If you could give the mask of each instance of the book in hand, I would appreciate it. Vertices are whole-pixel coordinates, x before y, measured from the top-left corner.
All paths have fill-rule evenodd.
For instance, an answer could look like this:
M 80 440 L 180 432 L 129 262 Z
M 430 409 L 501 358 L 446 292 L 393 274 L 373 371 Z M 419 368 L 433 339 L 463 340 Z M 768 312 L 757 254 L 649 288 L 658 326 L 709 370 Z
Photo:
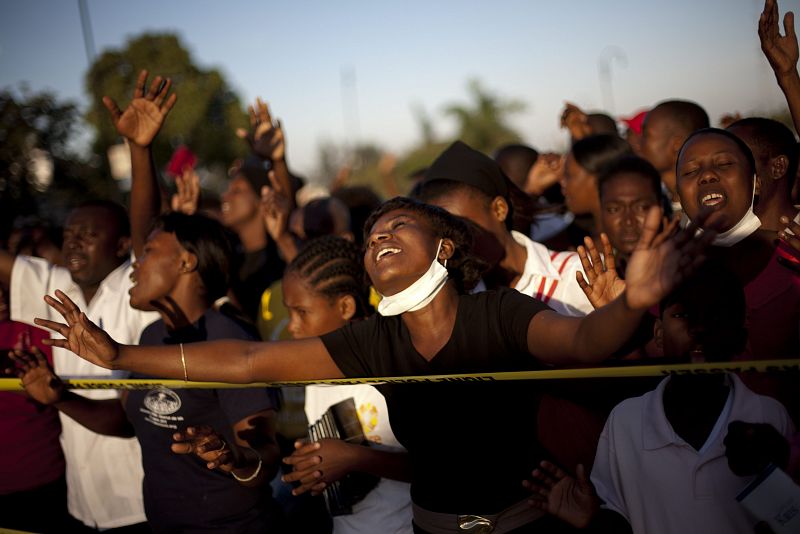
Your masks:
M 775 534 L 790 533 L 795 534 L 800 533 L 800 487 L 782 470 L 774 465 L 769 465 L 760 475 L 737 495 L 736 499 L 756 518 L 768 524 Z

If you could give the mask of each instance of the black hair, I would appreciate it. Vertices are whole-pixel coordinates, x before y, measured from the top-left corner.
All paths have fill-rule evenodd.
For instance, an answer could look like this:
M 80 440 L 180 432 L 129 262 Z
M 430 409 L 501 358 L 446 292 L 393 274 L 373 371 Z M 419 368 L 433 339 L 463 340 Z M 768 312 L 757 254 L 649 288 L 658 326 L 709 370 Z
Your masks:
M 329 235 L 308 241 L 291 263 L 286 267 L 286 274 L 296 273 L 316 292 L 328 298 L 334 298 L 344 295 L 352 296 L 356 304 L 356 312 L 353 318 L 362 318 L 371 314 L 373 310 L 369 303 L 369 286 L 364 268 L 362 251 L 355 243 L 337 236 Z
M 587 121 L 592 130 L 596 134 L 608 134 L 619 135 L 619 133 L 616 121 L 610 116 L 604 113 L 591 113 L 587 115 Z
M 363 231 L 364 223 L 368 218 L 370 213 L 376 209 L 381 205 L 382 201 L 381 197 L 370 188 L 366 186 L 350 186 L 340 188 L 331 193 L 332 196 L 341 200 L 350 211 L 350 229 L 359 246 L 363 244 Z
M 230 284 L 231 260 L 234 254 L 228 231 L 216 220 L 200 214 L 188 215 L 176 211 L 161 215 L 154 223 L 153 229 L 173 234 L 184 249 L 196 256 L 197 260 L 197 271 L 206 290 L 206 298 L 209 304 L 226 294 Z
M 633 155 L 628 155 L 620 158 L 609 165 L 598 177 L 597 186 L 600 199 L 603 200 L 605 186 L 617 176 L 624 173 L 629 173 L 639 175 L 645 180 L 657 199 L 664 212 L 664 216 L 670 217 L 672 213 L 671 203 L 669 198 L 664 194 L 660 174 L 650 162 L 640 157 Z
M 668 125 L 667 130 L 676 135 L 687 136 L 697 130 L 708 128 L 710 127 L 710 121 L 707 113 L 702 107 L 695 103 L 690 101 L 676 100 L 669 100 L 657 104 L 648 114 L 655 113 L 662 113 Z
M 592 175 L 600 175 L 605 169 L 619 158 L 633 153 L 631 148 L 628 142 L 616 135 L 610 134 L 596 134 L 580 139 L 573 144 L 571 151 L 576 163 Z
M 512 182 L 519 186 L 525 180 L 530 169 L 538 159 L 539 153 L 533 148 L 529 146 L 520 144 L 509 144 L 501 147 L 495 151 L 493 158 Z
M 315 238 L 334 234 L 337 230 L 338 223 L 337 218 L 341 217 L 348 230 L 350 229 L 350 215 L 349 211 L 342 201 L 334 197 L 325 197 L 315 199 L 307 203 L 303 208 L 303 229 L 305 237 L 310 240 Z
M 423 217 L 428 223 L 430 227 L 439 237 L 450 239 L 454 245 L 453 255 L 449 258 L 446 266 L 450 278 L 455 282 L 456 288 L 459 293 L 464 293 L 474 288 L 480 280 L 488 265 L 473 253 L 473 242 L 474 236 L 467 223 L 454 216 L 443 209 L 406 197 L 395 197 L 385 203 L 370 215 L 364 226 L 364 242 L 368 245 L 368 238 L 371 230 L 377 220 L 385 214 L 398 210 L 408 210 Z
M 698 268 L 694 273 L 661 301 L 659 314 L 662 318 L 667 308 L 677 303 L 684 306 L 690 328 L 706 327 L 715 322 L 720 326 L 715 331 L 725 331 L 725 336 L 721 339 L 715 339 L 717 361 L 722 358 L 728 359 L 744 351 L 747 339 L 745 295 L 741 282 L 721 261 L 709 260 Z
M 678 153 L 678 157 L 676 163 L 676 174 L 677 172 L 677 166 L 683 152 L 688 143 L 694 138 L 702 135 L 713 134 L 721 136 L 733 141 L 737 146 L 740 151 L 745 157 L 750 168 L 750 177 L 754 176 L 756 171 L 756 163 L 752 152 L 745 142 L 733 133 L 723 129 L 715 128 L 704 128 L 694 132 L 685 140 Z
M 725 129 L 729 131 L 735 128 L 746 128 L 754 145 L 752 151 L 756 157 L 768 159 L 783 155 L 789 160 L 785 175 L 787 189 L 791 190 L 794 183 L 798 165 L 798 153 L 797 142 L 794 135 L 788 127 L 781 123 L 772 119 L 757 117 L 751 117 L 738 120 Z
M 119 203 L 108 200 L 97 199 L 95 200 L 89 200 L 78 205 L 75 209 L 90 208 L 99 208 L 107 210 L 111 215 L 120 237 L 130 237 L 131 233 L 130 222 L 126 208 Z

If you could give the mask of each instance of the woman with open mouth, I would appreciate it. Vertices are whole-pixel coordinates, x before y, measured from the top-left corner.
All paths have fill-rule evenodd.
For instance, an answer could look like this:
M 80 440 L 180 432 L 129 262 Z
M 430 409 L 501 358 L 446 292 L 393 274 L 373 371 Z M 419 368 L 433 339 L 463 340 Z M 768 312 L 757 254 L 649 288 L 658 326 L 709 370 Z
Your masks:
M 720 233 L 713 241 L 709 256 L 720 259 L 739 279 L 744 289 L 747 317 L 748 343 L 742 357 L 747 360 L 800 357 L 800 338 L 797 325 L 800 320 L 800 273 L 798 267 L 797 253 L 786 241 L 796 237 L 761 229 L 760 221 L 753 211 L 753 201 L 756 191 L 754 158 L 746 144 L 732 133 L 717 129 L 702 129 L 691 135 L 680 150 L 676 167 L 678 191 L 685 214 L 691 222 L 705 211 L 710 211 L 709 220 L 717 222 Z M 742 374 L 742 381 L 755 392 L 775 397 L 785 405 L 794 418 L 800 413 L 800 394 L 796 386 L 796 379 L 790 375 L 762 374 Z M 788 221 L 792 214 L 786 214 Z
M 65 339 L 51 341 L 97 364 L 160 376 L 191 380 L 219 380 L 237 383 L 280 380 L 308 380 L 349 377 L 410 376 L 508 371 L 600 362 L 627 341 L 648 309 L 659 302 L 700 263 L 715 231 L 697 235 L 695 225 L 678 232 L 675 223 L 660 231 L 661 211 L 655 207 L 648 212 L 641 241 L 628 263 L 625 291 L 613 301 L 584 317 L 563 317 L 538 301 L 511 289 L 468 294 L 481 275 L 480 263 L 471 254 L 470 234 L 462 222 L 441 209 L 398 197 L 377 209 L 366 223 L 365 268 L 374 288 L 383 296 L 376 315 L 319 337 L 277 342 L 217 341 L 174 347 L 121 346 L 83 316 L 80 310 L 61 292 L 45 300 L 65 317 L 65 324 L 37 319 L 37 323 L 61 334 Z M 535 434 L 537 388 L 529 382 L 446 382 L 382 385 L 395 435 L 410 453 L 415 532 L 458 532 L 475 527 L 501 532 L 546 528 L 540 511 L 531 507 L 521 481 L 544 456 Z

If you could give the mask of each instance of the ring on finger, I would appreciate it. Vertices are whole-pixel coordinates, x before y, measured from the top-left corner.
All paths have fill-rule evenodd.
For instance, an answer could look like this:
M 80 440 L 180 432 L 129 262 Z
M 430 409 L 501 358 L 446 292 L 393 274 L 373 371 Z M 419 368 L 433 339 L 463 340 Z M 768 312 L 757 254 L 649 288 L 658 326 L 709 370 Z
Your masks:
M 224 439 L 220 439 L 221 444 L 220 448 L 213 450 L 205 451 L 208 453 L 221 452 L 225 451 L 227 447 L 227 443 Z

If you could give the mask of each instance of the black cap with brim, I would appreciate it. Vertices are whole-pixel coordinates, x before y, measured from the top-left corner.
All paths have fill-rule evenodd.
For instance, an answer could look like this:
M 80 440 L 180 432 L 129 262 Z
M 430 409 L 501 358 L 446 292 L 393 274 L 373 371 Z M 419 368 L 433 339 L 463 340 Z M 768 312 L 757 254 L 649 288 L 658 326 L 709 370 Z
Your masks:
M 466 184 L 476 188 L 492 198 L 502 195 L 508 202 L 508 180 L 496 162 L 486 155 L 472 148 L 460 141 L 456 141 L 441 154 L 427 170 L 423 180 L 423 184 L 439 180 L 446 180 Z

